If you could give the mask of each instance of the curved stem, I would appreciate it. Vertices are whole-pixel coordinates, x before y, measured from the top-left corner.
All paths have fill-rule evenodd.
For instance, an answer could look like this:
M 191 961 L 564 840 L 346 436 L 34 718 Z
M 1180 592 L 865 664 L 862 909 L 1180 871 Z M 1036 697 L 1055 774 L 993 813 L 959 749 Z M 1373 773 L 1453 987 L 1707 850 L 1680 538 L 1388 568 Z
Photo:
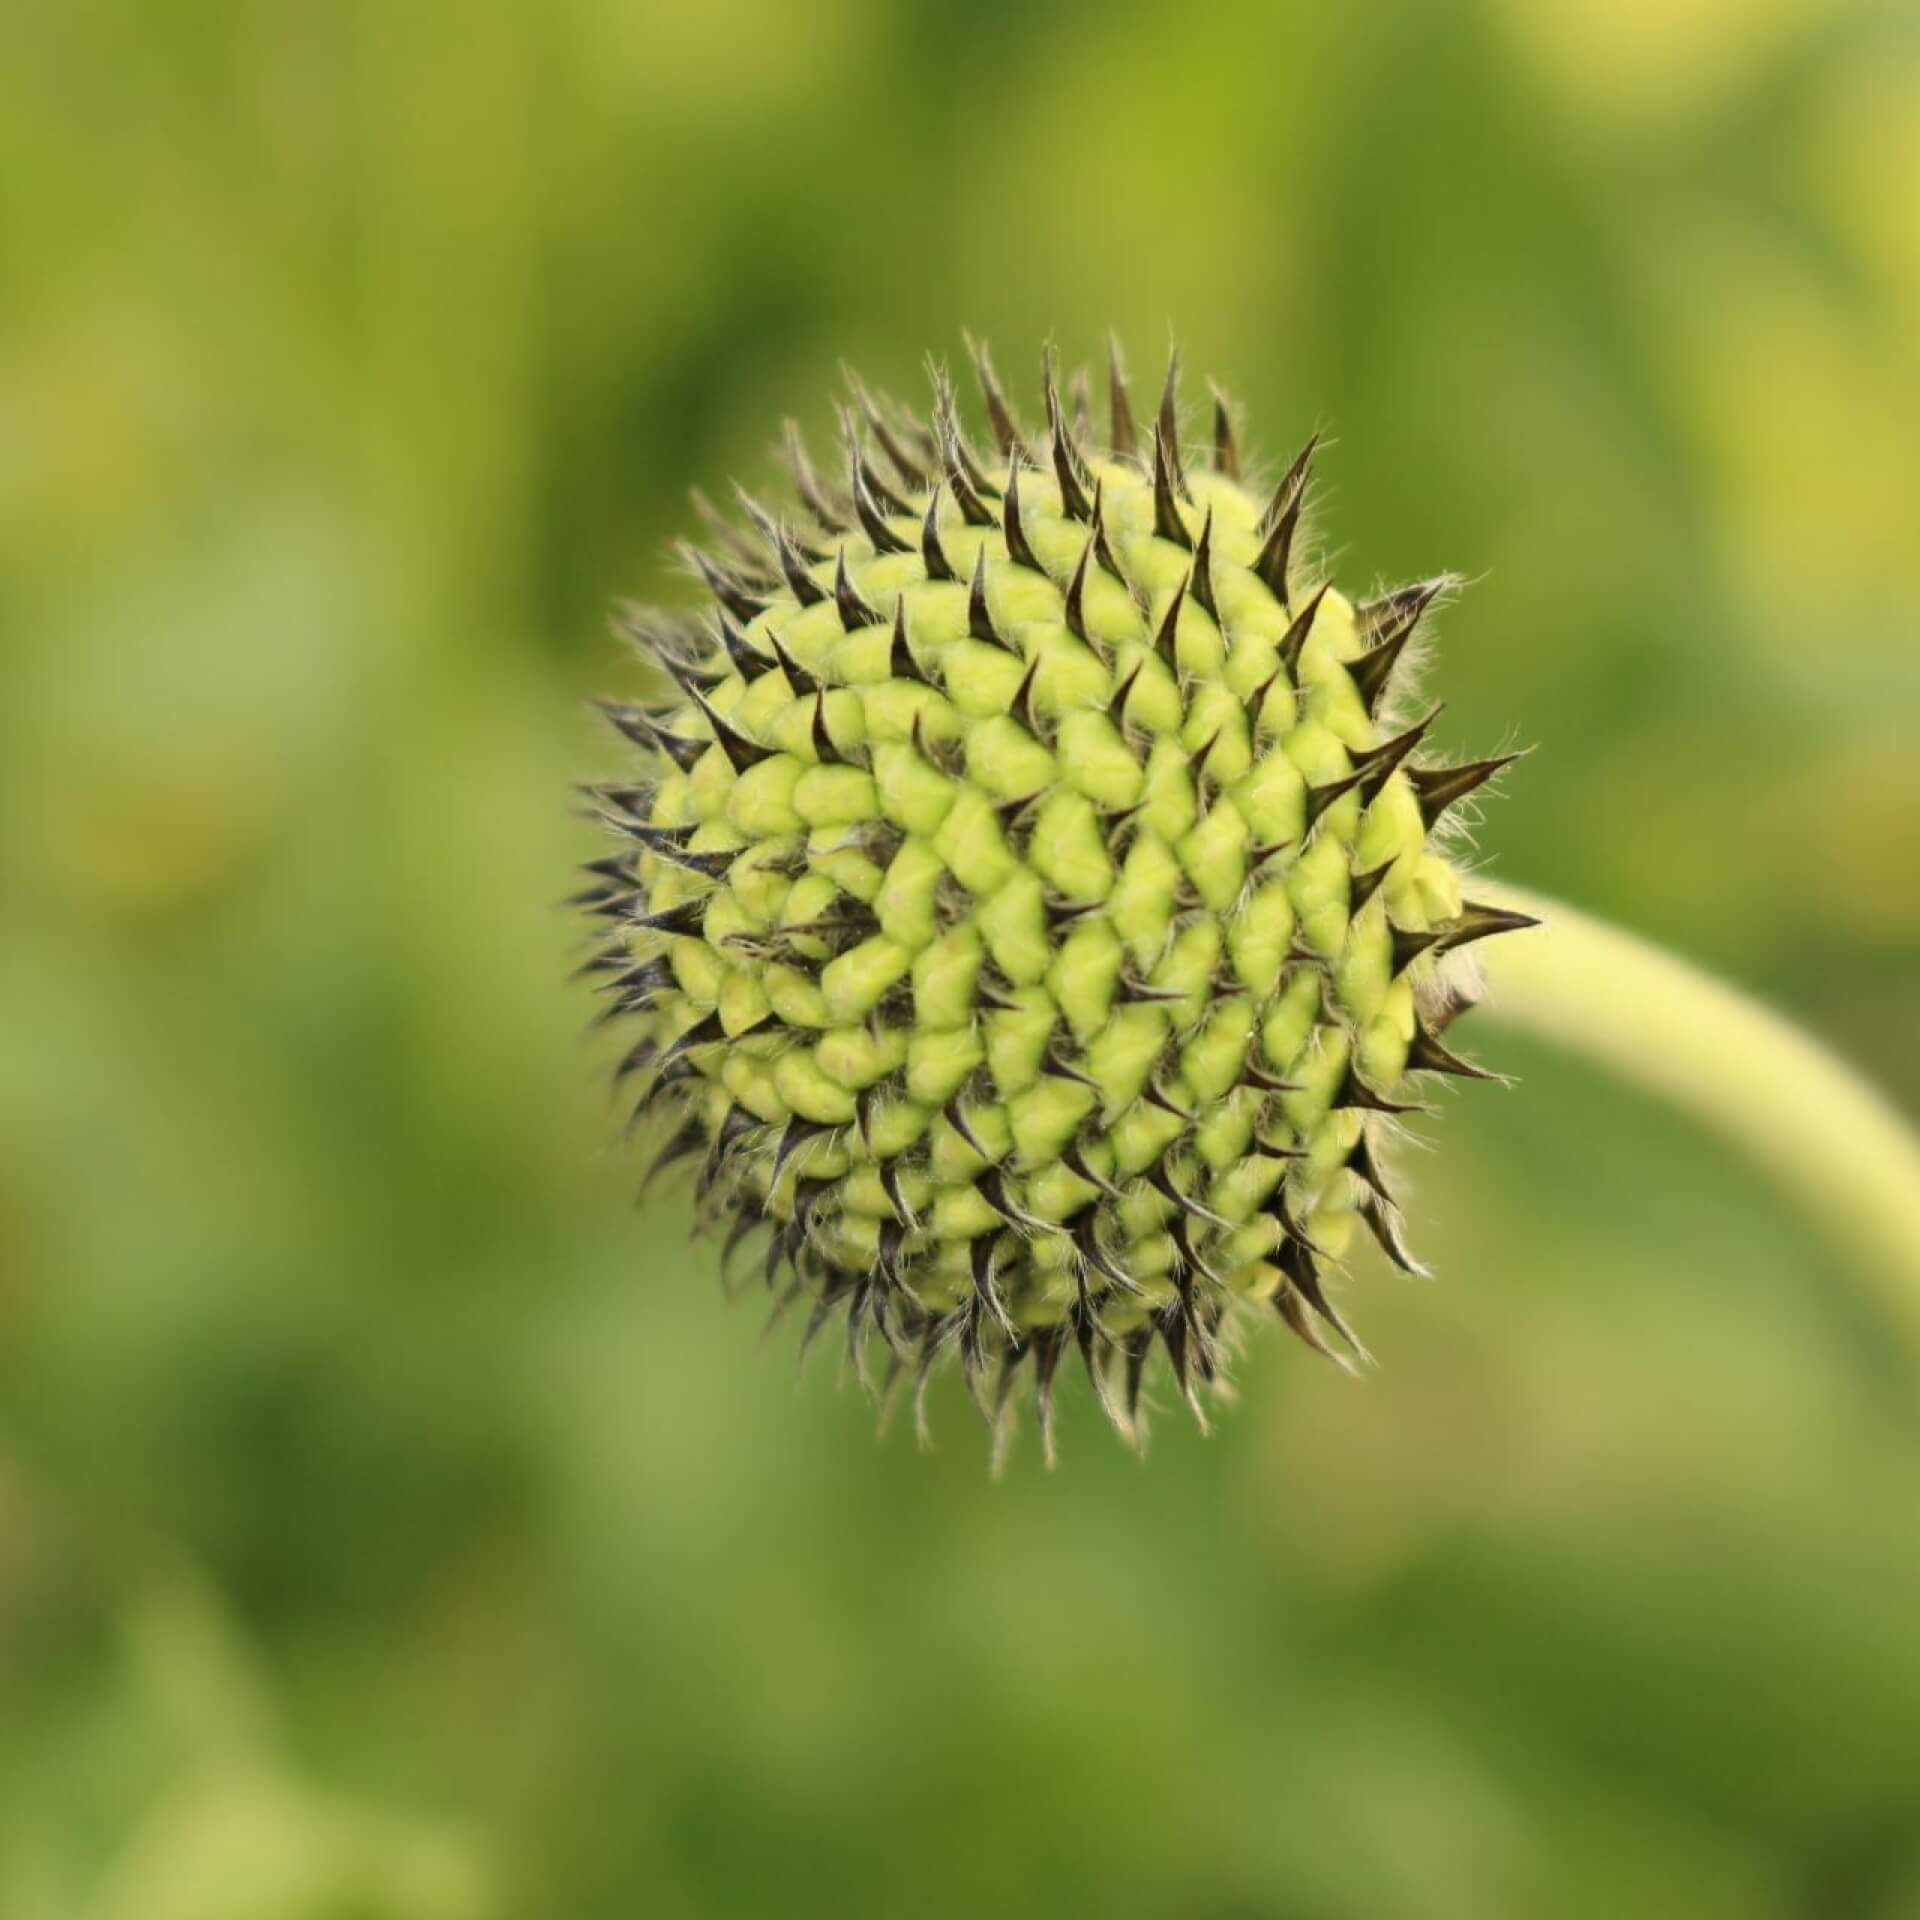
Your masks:
M 1744 1149 L 1855 1255 L 1861 1276 L 1920 1357 L 1920 1133 L 1886 1098 L 1816 1040 L 1738 990 L 1634 936 L 1552 900 L 1479 878 L 1476 897 L 1542 918 L 1542 929 L 1488 944 L 1486 1011 L 1572 1050 L 1655 1092 Z

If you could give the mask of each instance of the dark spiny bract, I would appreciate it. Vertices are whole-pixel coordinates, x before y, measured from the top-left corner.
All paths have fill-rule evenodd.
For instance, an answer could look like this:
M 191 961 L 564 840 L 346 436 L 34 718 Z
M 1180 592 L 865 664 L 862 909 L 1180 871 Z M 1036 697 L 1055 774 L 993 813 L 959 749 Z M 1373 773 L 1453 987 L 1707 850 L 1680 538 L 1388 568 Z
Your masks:
M 622 849 L 594 863 L 579 903 L 608 934 L 587 965 L 635 1036 L 616 1069 L 661 1139 L 657 1166 L 684 1166 L 730 1257 L 749 1244 L 781 1302 L 806 1302 L 811 1336 L 840 1314 L 856 1362 L 884 1342 L 889 1379 L 926 1376 L 952 1350 L 996 1420 L 1030 1368 L 1044 1432 L 1060 1360 L 1076 1352 L 1112 1418 L 1137 1436 L 1143 1373 L 1157 1344 L 1190 1402 L 1216 1386 L 1233 1319 L 1269 1311 L 1318 1351 L 1357 1350 L 1327 1281 L 1357 1222 L 1408 1266 L 1375 1135 L 1410 1107 L 1409 1075 L 1477 1073 L 1439 1038 L 1463 999 L 1436 971 L 1447 951 L 1521 922 L 1466 900 L 1433 830 L 1504 761 L 1434 766 L 1421 752 L 1428 721 L 1393 721 L 1408 644 L 1446 578 L 1358 602 L 1301 573 L 1312 442 L 1267 498 L 1243 488 L 1229 407 L 1218 400 L 1210 461 L 1180 447 L 1174 370 L 1155 423 L 1138 428 L 1116 358 L 1106 447 L 1075 431 L 1046 367 L 1044 429 L 1029 434 L 978 351 L 991 453 L 970 445 L 942 376 L 929 420 L 910 421 L 852 382 L 843 480 L 826 481 L 788 433 L 798 504 L 784 517 L 743 492 L 744 525 L 685 555 L 713 601 L 702 616 L 634 610 L 621 623 L 666 682 L 659 703 L 605 708 L 647 766 L 590 792 Z

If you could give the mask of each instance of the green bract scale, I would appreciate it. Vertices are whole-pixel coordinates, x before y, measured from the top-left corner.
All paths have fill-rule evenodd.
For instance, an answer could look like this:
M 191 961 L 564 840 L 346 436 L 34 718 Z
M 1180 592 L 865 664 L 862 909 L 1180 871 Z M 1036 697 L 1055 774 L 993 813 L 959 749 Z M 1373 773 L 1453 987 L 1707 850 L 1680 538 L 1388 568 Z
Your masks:
M 976 349 L 992 456 L 968 444 L 943 375 L 924 423 L 851 384 L 844 485 L 824 481 L 788 430 L 798 506 L 783 516 L 743 492 L 740 529 L 714 516 L 713 553 L 685 550 L 712 599 L 702 613 L 626 612 L 622 625 L 663 676 L 664 703 L 605 705 L 645 770 L 588 791 L 622 850 L 595 863 L 582 905 L 612 928 L 587 965 L 639 1034 L 617 1067 L 665 1132 L 657 1165 L 695 1165 L 700 1208 L 734 1252 L 760 1231 L 768 1284 L 811 1308 L 813 1334 L 841 1310 L 856 1363 L 883 1341 L 892 1378 L 926 1376 L 952 1350 L 996 1421 L 1031 1369 L 1043 1432 L 1062 1355 L 1076 1350 L 1115 1423 L 1137 1436 L 1143 1375 L 1157 1344 L 1196 1411 L 1236 1317 L 1269 1312 L 1321 1352 L 1353 1343 L 1327 1282 L 1358 1221 L 1408 1267 L 1374 1135 L 1411 1109 L 1400 1087 L 1414 1073 L 1477 1074 L 1439 1036 L 1465 998 L 1437 973 L 1445 952 L 1525 921 L 1466 900 L 1434 829 L 1506 760 L 1428 765 L 1419 751 L 1433 715 L 1403 726 L 1394 711 L 1402 660 L 1445 577 L 1356 602 L 1296 566 L 1313 442 L 1268 495 L 1243 486 L 1230 407 L 1217 397 L 1210 458 L 1180 447 L 1177 360 L 1155 422 L 1139 429 L 1116 355 L 1105 444 L 1093 444 L 1083 378 L 1063 405 L 1047 362 L 1044 435 L 1029 435 Z

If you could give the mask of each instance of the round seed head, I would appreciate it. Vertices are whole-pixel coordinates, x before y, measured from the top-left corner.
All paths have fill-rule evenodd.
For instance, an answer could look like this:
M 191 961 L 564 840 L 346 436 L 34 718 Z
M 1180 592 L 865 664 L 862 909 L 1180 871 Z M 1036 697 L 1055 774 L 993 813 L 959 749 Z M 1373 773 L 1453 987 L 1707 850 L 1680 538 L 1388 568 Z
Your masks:
M 1505 760 L 1433 763 L 1426 718 L 1405 724 L 1409 647 L 1450 577 L 1356 601 L 1313 572 L 1303 531 L 1316 444 L 1310 441 L 1270 496 L 1247 489 L 1231 406 L 1217 394 L 1211 443 L 1181 444 L 1176 362 L 1157 413 L 1139 421 L 1116 354 L 1105 444 L 1069 419 L 1046 363 L 1043 432 L 1024 423 L 977 345 L 984 423 L 970 439 L 943 373 L 922 422 L 854 383 L 839 490 L 788 428 L 792 510 L 748 504 L 746 524 L 685 555 L 710 604 L 705 618 L 628 611 L 622 632 L 662 669 L 661 705 L 604 709 L 639 766 L 590 791 L 621 851 L 594 862 L 579 902 L 600 932 L 588 969 L 629 1038 L 616 1070 L 658 1141 L 654 1171 L 683 1168 L 733 1267 L 752 1258 L 780 1304 L 805 1303 L 809 1340 L 839 1317 L 855 1364 L 884 1348 L 888 1380 L 919 1380 L 954 1354 L 997 1424 L 1029 1378 L 1048 1447 L 1056 1371 L 1071 1350 L 1121 1431 L 1137 1438 L 1154 1353 L 1198 1413 L 1237 1324 L 1264 1313 L 1332 1358 L 1362 1353 L 1333 1297 L 1335 1271 L 1357 1225 L 1411 1267 L 1380 1160 L 1380 1134 L 1418 1107 L 1423 1076 L 1479 1073 L 1438 1036 L 1461 998 L 1439 975 L 1449 951 L 1522 922 L 1471 902 L 1436 836 Z

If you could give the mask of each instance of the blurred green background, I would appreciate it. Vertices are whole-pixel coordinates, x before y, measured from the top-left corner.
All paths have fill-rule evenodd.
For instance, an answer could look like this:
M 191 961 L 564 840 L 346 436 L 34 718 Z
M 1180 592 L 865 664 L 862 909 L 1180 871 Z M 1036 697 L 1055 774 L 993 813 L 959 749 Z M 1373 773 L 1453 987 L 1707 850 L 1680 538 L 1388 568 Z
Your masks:
M 1863 1916 L 1920 1916 L 1920 1390 L 1822 1242 L 1758 1177 L 1681 1122 L 1485 1024 L 1473 1044 L 1523 1086 L 1445 1103 L 1412 1203 L 1437 1286 L 1366 1265 L 1350 1298 L 1384 1367 L 1358 1387 L 1274 1334 L 1246 1357 L 1241 1407 L 1205 1441 L 1166 1409 L 1144 1468 L 1110 1441 L 1076 1382 L 1052 1476 L 1025 1441 L 1001 1484 L 957 1385 L 935 1395 L 936 1450 L 873 1437 L 869 1407 L 725 1303 L 676 1201 L 636 1216 L 554 901 L 586 852 L 566 783 L 611 763 L 582 695 L 626 682 L 602 618 L 615 593 L 670 592 L 688 485 L 762 476 L 783 412 L 826 430 L 841 356 L 902 392 L 971 325 L 1024 382 L 1049 332 L 1072 360 L 1118 326 L 1149 388 L 1169 332 L 1242 397 L 1270 455 L 1333 428 L 1320 525 L 1350 583 L 1466 571 L 1430 680 L 1452 748 L 1539 742 L 1480 834 L 1496 867 L 1639 926 L 1767 993 L 1920 1106 L 1920 25 L 1912 7 L 1745 0 L 959 5 L 859 0 L 74 0 L 6 7 L 0 133 L 0 1911 L 9 1920 L 488 1920 L 544 1915 Z

